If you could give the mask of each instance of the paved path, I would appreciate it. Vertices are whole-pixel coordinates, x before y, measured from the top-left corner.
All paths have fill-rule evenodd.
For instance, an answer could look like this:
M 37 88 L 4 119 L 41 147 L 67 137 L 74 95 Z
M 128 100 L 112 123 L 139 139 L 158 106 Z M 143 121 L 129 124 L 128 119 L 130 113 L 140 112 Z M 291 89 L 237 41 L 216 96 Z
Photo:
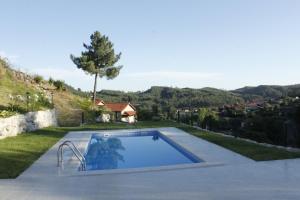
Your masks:
M 188 145 L 190 149 L 197 151 L 203 150 L 202 155 L 212 163 L 217 160 L 225 165 L 200 168 L 181 169 L 162 171 L 155 171 L 139 173 L 112 174 L 106 175 L 80 176 L 59 176 L 56 167 L 56 154 L 57 144 L 54 146 L 18 178 L 14 180 L 0 180 L 0 200 L 29 199 L 27 200 L 61 199 L 65 200 L 72 199 L 81 200 L 92 199 L 98 200 L 105 199 L 126 199 L 130 200 L 153 199 L 216 199 L 241 200 L 254 199 L 271 200 L 300 199 L 300 159 L 262 162 L 255 162 L 232 152 L 215 145 L 189 135 L 177 129 L 171 128 L 164 128 L 160 130 L 166 134 L 171 134 L 171 138 L 182 145 Z M 89 136 L 87 131 L 79 133 L 71 133 L 66 136 L 70 139 L 81 141 L 81 139 L 88 140 Z M 173 134 L 176 133 L 178 137 Z

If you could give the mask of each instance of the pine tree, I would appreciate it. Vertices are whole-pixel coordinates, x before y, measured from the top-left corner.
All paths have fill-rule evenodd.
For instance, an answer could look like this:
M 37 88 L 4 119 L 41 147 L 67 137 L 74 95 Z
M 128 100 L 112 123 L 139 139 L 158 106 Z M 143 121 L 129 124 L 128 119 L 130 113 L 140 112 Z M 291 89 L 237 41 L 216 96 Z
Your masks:
M 96 99 L 97 81 L 98 77 L 101 78 L 105 77 L 108 79 L 112 79 L 119 75 L 120 70 L 123 66 L 115 66 L 119 59 L 120 59 L 121 53 L 115 55 L 113 44 L 106 35 L 101 35 L 101 33 L 97 31 L 90 36 L 91 43 L 88 45 L 84 43 L 83 45 L 86 50 L 81 52 L 81 56 L 77 57 L 71 54 L 70 57 L 76 66 L 86 72 L 87 74 L 94 75 L 94 84 L 93 97 L 94 105 Z

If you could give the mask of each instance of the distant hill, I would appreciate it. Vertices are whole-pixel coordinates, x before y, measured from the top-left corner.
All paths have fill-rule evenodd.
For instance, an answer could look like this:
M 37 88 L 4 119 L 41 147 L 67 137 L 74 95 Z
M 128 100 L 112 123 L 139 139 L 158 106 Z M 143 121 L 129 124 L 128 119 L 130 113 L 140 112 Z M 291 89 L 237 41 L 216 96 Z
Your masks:
M 145 108 L 151 108 L 151 106 L 155 104 L 163 107 L 165 105 L 170 105 L 176 108 L 198 107 L 209 106 L 221 106 L 225 104 L 243 103 L 244 101 L 240 94 L 236 94 L 232 92 L 211 88 L 194 89 L 188 88 L 176 88 L 156 86 L 152 86 L 151 88 L 143 92 L 127 92 L 108 90 L 103 90 L 98 93 L 98 97 L 106 101 L 129 101 L 133 103 L 141 106 Z
M 127 92 L 112 90 L 102 90 L 97 93 L 98 97 L 105 101 L 120 102 L 129 102 L 147 109 L 150 109 L 154 105 L 159 105 L 161 108 L 167 105 L 175 108 L 202 107 L 208 107 L 212 106 L 215 107 L 222 106 L 226 104 L 244 103 L 245 101 L 260 100 L 274 98 L 280 98 L 286 96 L 292 96 L 290 97 L 300 96 L 300 84 L 296 85 L 285 86 L 267 85 L 263 85 L 255 87 L 245 87 L 235 90 L 229 91 L 206 87 L 201 89 L 183 88 L 177 88 L 158 86 L 153 86 L 148 90 L 141 92 Z
M 295 97 L 300 95 L 300 84 L 296 85 L 283 86 L 269 85 L 263 85 L 255 87 L 245 87 L 230 91 L 222 90 L 208 87 L 200 89 L 184 88 L 177 88 L 158 86 L 153 86 L 149 89 L 145 91 L 132 92 L 128 92 L 113 90 L 102 90 L 97 92 L 97 96 L 107 102 L 130 102 L 139 108 L 150 110 L 155 106 L 162 110 L 166 110 L 170 109 L 174 110 L 178 109 L 206 107 L 217 107 L 230 104 L 242 103 L 256 99 L 260 99 L 279 98 L 287 96 Z M 33 76 L 14 70 L 10 66 L 5 60 L 0 58 L 0 111 L 9 109 L 14 102 L 10 99 L 10 95 L 18 95 L 25 96 L 27 91 L 33 94 L 44 93 L 49 97 L 53 94 L 55 106 L 60 114 L 59 120 L 67 124 L 71 124 L 75 121 L 80 122 L 81 110 L 87 110 L 90 103 L 90 93 L 76 89 L 67 84 L 63 83 L 64 90 L 56 90 L 53 84 L 46 80 L 41 80 L 38 84 L 35 80 Z M 27 105 L 24 103 L 19 107 L 25 111 Z
M 300 95 L 300 84 L 298 84 L 296 85 L 281 86 L 275 85 L 262 85 L 255 87 L 245 87 L 231 91 L 231 92 L 239 94 L 243 96 L 244 97 L 249 97 L 250 95 L 255 96 L 259 96 L 265 98 L 279 98 L 287 96 L 295 97 Z

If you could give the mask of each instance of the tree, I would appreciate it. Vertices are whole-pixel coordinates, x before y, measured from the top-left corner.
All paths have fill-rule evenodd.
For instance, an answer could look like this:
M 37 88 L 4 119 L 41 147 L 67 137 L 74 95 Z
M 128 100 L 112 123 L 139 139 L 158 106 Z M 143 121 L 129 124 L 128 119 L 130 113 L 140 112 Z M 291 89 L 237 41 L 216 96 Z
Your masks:
M 39 75 L 35 75 L 33 78 L 35 82 L 35 83 L 39 84 L 43 81 L 43 77 Z
M 172 99 L 174 95 L 174 90 L 173 92 L 172 88 L 166 88 L 168 87 L 164 88 L 163 88 L 161 92 L 161 97 L 164 98 L 168 99 L 168 100 Z
M 219 120 L 219 117 L 216 112 L 215 112 L 211 110 L 208 111 L 210 112 L 208 112 L 206 117 L 205 118 L 205 123 L 207 127 L 208 125 L 209 130 L 211 130 L 216 127 Z
M 112 79 L 116 77 L 119 73 L 122 66 L 114 66 L 118 61 L 120 59 L 121 53 L 115 55 L 113 44 L 107 36 L 99 34 L 101 33 L 97 31 L 90 36 L 91 41 L 89 45 L 84 43 L 83 45 L 86 50 L 81 52 L 81 56 L 77 57 L 71 54 L 70 57 L 76 66 L 86 72 L 87 74 L 94 75 L 94 82 L 93 99 L 94 104 L 96 99 L 97 79 L 98 77 L 102 78 L 105 77 L 108 79 Z
M 50 77 L 48 81 L 49 84 L 52 85 L 53 85 L 54 81 L 54 79 Z
M 199 108 L 198 112 L 199 118 L 198 117 L 199 121 L 200 127 L 205 128 L 204 123 L 205 123 L 205 119 L 207 116 L 209 111 L 208 108 Z
M 160 113 L 160 112 L 159 108 L 157 104 L 153 104 L 152 107 L 152 112 L 154 116 L 158 116 Z

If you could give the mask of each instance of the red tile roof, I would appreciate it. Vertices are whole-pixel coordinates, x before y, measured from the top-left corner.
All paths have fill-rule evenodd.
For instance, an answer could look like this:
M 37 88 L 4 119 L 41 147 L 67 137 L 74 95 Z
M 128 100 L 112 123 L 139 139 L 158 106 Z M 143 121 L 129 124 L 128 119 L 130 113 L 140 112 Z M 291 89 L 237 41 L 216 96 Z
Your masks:
M 99 105 L 100 103 L 105 104 L 103 100 L 100 99 L 96 99 L 95 102 L 96 105 Z
M 135 108 L 129 103 L 105 103 L 105 107 L 106 107 L 110 110 L 114 112 L 120 112 L 125 109 L 127 105 L 130 105 L 135 111 Z
M 129 116 L 133 116 L 137 113 L 134 111 L 127 111 L 123 114 Z

